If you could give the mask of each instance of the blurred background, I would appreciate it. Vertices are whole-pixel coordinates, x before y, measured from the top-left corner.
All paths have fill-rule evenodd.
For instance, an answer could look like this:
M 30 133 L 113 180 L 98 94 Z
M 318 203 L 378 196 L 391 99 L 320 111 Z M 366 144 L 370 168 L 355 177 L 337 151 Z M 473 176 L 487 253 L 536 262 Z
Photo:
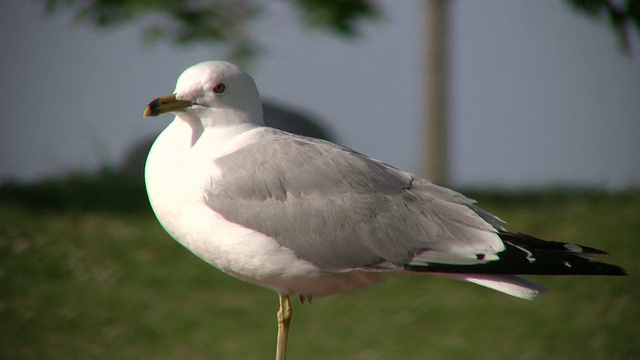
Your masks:
M 205 60 L 225 58 L 235 54 L 254 77 L 264 98 L 313 115 L 337 135 L 336 141 L 405 170 L 423 173 L 425 157 L 422 145 L 426 97 L 427 71 L 428 9 L 426 1 L 373 1 L 377 16 L 353 9 L 352 32 L 343 36 L 330 24 L 323 24 L 321 10 L 311 11 L 306 19 L 303 4 L 314 1 L 236 2 L 248 8 L 259 5 L 258 15 L 246 18 L 241 28 L 231 21 L 220 24 L 229 39 L 222 43 L 195 37 L 181 47 L 169 36 L 181 28 L 167 24 L 168 38 L 161 37 L 153 45 L 144 41 L 148 25 L 171 23 L 165 14 L 153 7 L 131 19 L 108 8 L 102 14 L 88 12 L 79 20 L 75 14 L 91 3 L 102 4 L 110 1 L 82 1 L 67 8 L 64 1 L 10 1 L 1 17 L 0 30 L 11 35 L 2 39 L 1 79 L 0 179 L 32 180 L 76 170 L 95 170 L 106 166 L 117 167 L 140 139 L 153 137 L 170 122 L 170 117 L 142 120 L 141 113 L 150 99 L 173 92 L 176 79 L 186 67 Z M 640 186 L 640 142 L 636 141 L 640 130 L 640 63 L 636 55 L 637 33 L 629 28 L 630 53 L 625 53 L 604 12 L 595 20 L 564 1 L 495 1 L 453 1 L 448 12 L 447 118 L 448 183 L 455 186 L 516 187 L 574 185 L 616 189 Z M 255 52 L 254 56 L 242 55 L 242 45 Z M 47 16 L 46 3 L 56 9 Z
M 469 0 L 223 1 L 7 0 L 0 17 L 2 53 L 0 61 L 0 325 L 0 359 L 168 358 L 270 358 L 274 350 L 276 297 L 272 292 L 242 283 L 199 261 L 167 236 L 156 222 L 146 200 L 141 171 L 149 145 L 172 117 L 141 119 L 149 100 L 172 92 L 179 74 L 190 65 L 210 59 L 228 59 L 240 63 L 254 78 L 265 101 L 265 118 L 270 125 L 337 142 L 407 171 L 415 172 L 463 191 L 508 222 L 508 228 L 549 239 L 580 243 L 610 251 L 631 276 L 627 278 L 536 278 L 555 290 L 529 303 L 470 285 L 429 277 L 406 277 L 366 291 L 315 301 L 312 306 L 295 304 L 290 347 L 291 358 L 386 359 L 391 358 L 640 359 L 640 289 L 637 285 L 640 223 L 640 66 L 639 57 L 640 1 L 588 0 Z

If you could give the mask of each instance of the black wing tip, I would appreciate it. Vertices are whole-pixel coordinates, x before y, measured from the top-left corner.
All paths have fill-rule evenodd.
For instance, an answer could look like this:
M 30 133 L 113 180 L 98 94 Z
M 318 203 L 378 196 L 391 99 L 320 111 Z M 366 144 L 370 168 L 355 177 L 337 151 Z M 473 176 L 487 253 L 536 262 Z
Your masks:
M 440 264 L 436 263 L 427 265 L 405 265 L 404 270 L 412 272 L 451 273 L 481 274 L 504 275 L 520 275 L 543 276 L 628 276 L 627 271 L 620 266 L 604 263 L 582 260 L 584 262 L 579 267 L 573 268 L 555 264 L 548 266 L 537 267 L 533 266 L 529 267 L 521 267 L 513 268 L 508 266 L 503 268 L 500 264 L 458 265 Z
M 534 257 L 539 256 L 543 262 L 547 265 L 532 271 L 540 275 L 593 275 L 616 276 L 625 276 L 629 274 L 621 267 L 616 265 L 594 261 L 595 257 L 609 257 L 609 253 L 599 249 L 572 243 L 566 243 L 539 239 L 533 236 L 521 233 L 499 232 L 499 235 L 507 245 L 513 246 L 519 249 L 523 249 L 532 253 Z
M 598 249 L 576 244 L 566 244 L 565 247 L 570 246 L 576 246 L 580 248 L 582 248 L 581 249 L 580 253 L 584 255 L 589 255 L 607 257 L 611 255 L 608 252 Z
M 505 232 L 501 231 L 498 234 L 507 246 L 503 252 L 498 253 L 499 259 L 481 263 L 468 265 L 437 263 L 431 263 L 427 265 L 406 265 L 405 270 L 419 272 L 470 273 L 515 275 L 584 275 L 607 276 L 625 276 L 629 274 L 621 267 L 613 264 L 605 263 L 593 260 L 599 256 L 608 256 L 609 254 L 601 250 L 576 244 L 542 240 L 526 234 Z
M 532 250 L 568 253 L 580 256 L 589 257 L 601 256 L 606 257 L 611 255 L 607 252 L 599 249 L 573 243 L 567 243 L 555 241 L 543 240 L 527 234 L 521 233 L 514 233 L 506 231 L 501 231 L 497 233 L 503 241 L 516 245 L 520 245 Z
M 619 266 L 611 264 L 603 263 L 591 263 L 593 264 L 597 264 L 600 271 L 596 273 L 590 274 L 585 274 L 588 275 L 595 275 L 616 276 L 628 276 L 628 274 L 625 269 Z

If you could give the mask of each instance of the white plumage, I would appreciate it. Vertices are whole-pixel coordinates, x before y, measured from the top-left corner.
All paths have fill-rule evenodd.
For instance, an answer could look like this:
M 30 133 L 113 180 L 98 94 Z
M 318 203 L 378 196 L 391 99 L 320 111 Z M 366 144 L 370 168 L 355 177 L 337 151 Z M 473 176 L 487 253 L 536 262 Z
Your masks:
M 145 117 L 174 111 L 176 118 L 158 137 L 149 154 L 145 171 L 145 180 L 150 201 L 157 218 L 169 234 L 196 255 L 230 275 L 278 291 L 281 299 L 281 327 L 289 323 L 288 295 L 321 296 L 354 290 L 378 283 L 386 277 L 407 272 L 429 272 L 467 281 L 525 299 L 533 299 L 543 287 L 515 276 L 519 274 L 625 274 L 620 267 L 589 261 L 605 252 L 577 245 L 543 241 L 526 235 L 509 233 L 500 224 L 501 220 L 476 206 L 473 201 L 459 194 L 335 144 L 294 135 L 264 127 L 259 93 L 251 77 L 234 65 L 226 62 L 204 62 L 188 69 L 179 77 L 174 95 L 156 99 L 148 105 Z M 285 346 L 279 342 L 280 355 Z

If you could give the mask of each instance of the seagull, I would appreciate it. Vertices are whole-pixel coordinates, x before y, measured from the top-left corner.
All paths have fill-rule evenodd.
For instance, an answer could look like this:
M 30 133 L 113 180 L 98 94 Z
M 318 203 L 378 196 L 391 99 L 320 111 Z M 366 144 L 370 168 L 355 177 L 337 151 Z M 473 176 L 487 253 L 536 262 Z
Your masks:
M 594 257 L 608 255 L 605 251 L 575 244 L 541 240 L 529 235 L 507 231 L 501 219 L 480 208 L 475 202 L 459 193 L 398 169 L 345 147 L 321 140 L 287 133 L 264 125 L 261 99 L 254 80 L 236 65 L 221 61 L 208 61 L 191 66 L 180 75 L 174 93 L 151 101 L 145 110 L 144 118 L 174 112 L 175 118 L 153 143 L 145 167 L 145 183 L 151 206 L 159 222 L 172 237 L 198 257 L 231 276 L 276 291 L 279 297 L 276 359 L 285 359 L 291 312 L 290 296 L 299 296 L 301 301 L 365 288 L 379 283 L 391 276 L 409 273 L 429 273 L 467 281 L 523 299 L 532 299 L 546 288 L 517 275 L 627 275 L 620 266 L 593 261 Z

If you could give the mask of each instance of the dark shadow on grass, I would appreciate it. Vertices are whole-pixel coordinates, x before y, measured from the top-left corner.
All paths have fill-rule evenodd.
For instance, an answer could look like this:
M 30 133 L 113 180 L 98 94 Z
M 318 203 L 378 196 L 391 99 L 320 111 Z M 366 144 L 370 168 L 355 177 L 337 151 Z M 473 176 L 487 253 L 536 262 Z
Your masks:
M 96 173 L 78 172 L 62 177 L 50 178 L 35 182 L 29 183 L 10 181 L 0 185 L 0 201 L 6 204 L 11 204 L 20 206 L 36 212 L 63 211 L 80 211 L 123 213 L 142 213 L 151 211 L 145 191 L 143 179 L 134 177 L 119 170 L 104 169 Z
M 591 203 L 596 203 L 604 201 L 629 199 L 640 195 L 640 190 L 632 188 L 613 191 L 607 191 L 602 189 L 590 187 L 570 186 L 550 186 L 534 188 L 507 190 L 503 189 L 477 188 L 455 189 L 470 198 L 476 200 L 481 207 L 485 204 L 494 204 L 502 206 L 529 206 L 560 205 L 574 202 L 575 200 L 587 201 Z
M 10 181 L 0 185 L 0 203 L 17 205 L 36 212 L 64 211 L 83 211 L 117 213 L 147 213 L 151 211 L 146 194 L 142 175 L 132 175 L 131 171 L 116 169 L 105 169 L 96 173 L 76 172 L 66 176 L 46 179 L 30 183 Z M 623 201 L 640 195 L 640 191 L 633 189 L 611 192 L 592 188 L 570 187 L 549 187 L 521 190 L 481 189 L 474 188 L 456 189 L 471 198 L 477 200 L 480 206 L 539 206 L 568 204 L 577 200 L 589 202 L 593 204 L 603 201 L 619 200 Z

